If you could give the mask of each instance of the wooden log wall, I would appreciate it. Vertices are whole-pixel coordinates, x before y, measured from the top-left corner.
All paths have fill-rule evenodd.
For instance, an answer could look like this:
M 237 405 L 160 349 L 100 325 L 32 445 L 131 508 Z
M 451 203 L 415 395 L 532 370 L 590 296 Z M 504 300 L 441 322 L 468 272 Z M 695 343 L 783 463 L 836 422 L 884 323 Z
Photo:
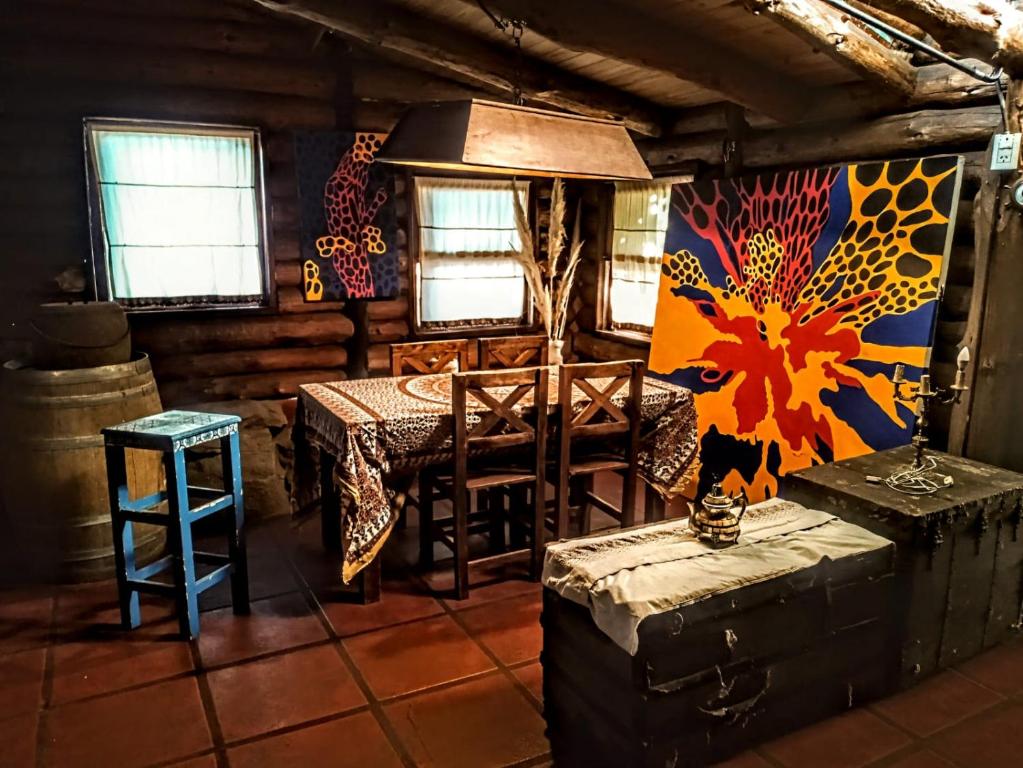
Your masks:
M 242 124 L 260 127 L 263 136 L 271 270 L 276 284 L 276 309 L 257 313 L 241 310 L 136 314 L 131 317 L 135 347 L 151 353 L 165 404 L 245 398 L 272 398 L 292 395 L 300 383 L 343 378 L 350 363 L 348 345 L 355 329 L 342 303 L 307 304 L 302 300 L 297 201 L 292 131 L 349 127 L 359 130 L 389 130 L 401 109 L 419 94 L 425 99 L 465 89 L 420 73 L 413 79 L 363 52 L 339 68 L 336 44 L 316 25 L 287 21 L 246 1 L 177 0 L 173 3 L 125 3 L 114 0 L 25 0 L 0 15 L 0 68 L 9 86 L 0 105 L 0 144 L 6 161 L 0 167 L 0 285 L 3 292 L 0 349 L 4 359 L 24 354 L 28 336 L 25 319 L 39 302 L 69 299 L 55 278 L 70 267 L 88 273 L 90 242 L 82 143 L 82 118 L 96 116 Z M 387 344 L 408 336 L 407 278 L 399 299 L 371 304 L 367 312 L 371 359 L 377 359 Z M 404 184 L 399 182 L 401 274 L 407 274 Z M 339 94 L 347 90 L 349 114 L 338 114 Z
M 724 174 L 722 149 L 729 138 L 738 141 L 744 173 L 876 159 L 888 159 L 955 153 L 964 155 L 966 162 L 944 296 L 940 308 L 932 365 L 937 382 L 943 386 L 952 380 L 955 357 L 966 333 L 971 311 L 976 311 L 972 297 L 977 258 L 973 204 L 984 180 L 992 177 L 986 169 L 985 150 L 992 134 L 1000 130 L 1001 118 L 992 87 L 969 89 L 956 101 L 945 88 L 936 87 L 917 94 L 910 109 L 854 122 L 846 119 L 794 127 L 755 128 L 745 125 L 738 136 L 727 124 L 725 107 L 699 108 L 679 117 L 673 127 L 674 136 L 641 142 L 641 150 L 657 176 L 693 171 L 701 179 Z M 600 261 L 607 252 L 607 245 L 596 245 L 607 224 L 605 218 L 589 229 L 594 244 L 586 249 L 586 269 L 580 271 L 572 349 L 583 358 L 603 360 L 647 356 L 649 344 L 603 334 L 597 328 Z M 593 185 L 585 194 L 590 217 L 610 217 L 611 185 Z M 947 444 L 950 415 L 948 408 L 937 408 L 932 433 L 933 444 L 943 446 Z

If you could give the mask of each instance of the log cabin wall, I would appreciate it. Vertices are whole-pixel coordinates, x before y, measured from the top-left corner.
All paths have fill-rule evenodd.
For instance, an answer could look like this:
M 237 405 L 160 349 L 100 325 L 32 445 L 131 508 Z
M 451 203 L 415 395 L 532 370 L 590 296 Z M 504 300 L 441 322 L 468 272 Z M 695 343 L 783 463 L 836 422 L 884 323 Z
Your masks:
M 3 16 L 4 66 L 14 84 L 5 98 L 0 139 L 8 159 L 3 170 L 3 281 L 5 293 L 4 358 L 23 354 L 27 335 L 24 320 L 37 302 L 69 299 L 54 279 L 68 267 L 88 270 L 89 241 L 81 121 L 87 115 L 255 125 L 261 129 L 265 156 L 270 263 L 276 286 L 276 310 L 260 313 L 233 311 L 134 314 L 132 323 L 135 346 L 151 353 L 165 405 L 239 398 L 269 398 L 291 395 L 301 382 L 342 378 L 349 363 L 347 345 L 355 330 L 341 303 L 306 304 L 302 301 L 296 189 L 291 135 L 295 129 L 328 129 L 337 125 L 358 130 L 387 130 L 418 87 L 422 99 L 446 89 L 436 78 L 418 73 L 413 80 L 393 65 L 376 70 L 374 60 L 365 54 L 340 67 L 320 27 L 279 19 L 249 3 L 185 1 L 171 4 L 126 4 L 108 0 L 29 0 Z M 369 306 L 367 322 L 370 344 L 380 345 L 408 335 L 406 282 L 399 299 Z M 348 114 L 338 114 L 339 95 L 350 91 Z M 401 265 L 407 273 L 407 256 L 402 239 Z M 399 199 L 400 217 L 406 201 Z
M 4 10 L 0 23 L 4 44 L 0 65 L 7 86 L 0 109 L 0 141 L 6 161 L 0 169 L 0 284 L 3 319 L 0 344 L 3 360 L 25 356 L 30 340 L 26 320 L 39 302 L 93 297 L 60 288 L 56 277 L 71 270 L 89 275 L 90 240 L 81 119 L 96 116 L 252 125 L 261 129 L 265 159 L 269 261 L 275 284 L 275 306 L 267 311 L 226 310 L 137 313 L 131 316 L 134 348 L 150 353 L 164 407 L 187 405 L 242 414 L 247 503 L 255 514 L 288 511 L 287 482 L 290 460 L 289 399 L 302 383 L 344 378 L 353 365 L 352 341 L 364 327 L 371 373 L 386 372 L 387 344 L 408 337 L 408 281 L 404 277 L 398 299 L 369 303 L 362 315 L 341 303 L 306 304 L 302 298 L 297 195 L 291 132 L 301 129 L 389 130 L 404 107 L 412 101 L 471 94 L 471 90 L 423 73 L 377 62 L 369 51 L 354 52 L 316 25 L 283 19 L 249 2 L 180 0 L 170 3 L 124 3 L 117 0 L 26 0 Z M 401 275 L 408 274 L 406 184 L 397 182 Z M 197 463 L 215 472 L 219 462 L 200 455 Z
M 984 182 L 999 178 L 986 170 L 986 150 L 992 134 L 1001 130 L 1001 118 L 994 87 L 967 79 L 941 66 L 924 66 L 919 71 L 922 85 L 909 106 L 898 111 L 879 102 L 877 116 L 854 121 L 842 118 L 785 128 L 748 112 L 739 133 L 728 121 L 728 106 L 719 105 L 691 110 L 676 120 L 668 137 L 640 142 L 640 148 L 656 176 L 691 172 L 702 179 L 726 174 L 721 149 L 730 137 L 737 141 L 742 162 L 740 173 L 758 173 L 770 170 L 879 159 L 890 159 L 953 153 L 965 156 L 965 167 L 944 296 L 940 308 L 931 368 L 941 386 L 953 379 L 955 355 L 982 307 L 981 296 L 973 294 L 979 242 L 975 235 L 974 202 Z M 650 344 L 599 331 L 600 268 L 609 248 L 606 237 L 611 209 L 612 186 L 605 183 L 585 186 L 586 222 L 585 270 L 580 268 L 571 338 L 574 353 L 584 359 L 605 360 L 647 356 Z M 938 448 L 948 444 L 951 411 L 947 408 L 936 408 L 931 440 Z M 849 99 L 866 100 L 869 92 L 857 90 L 849 93 Z M 821 106 L 822 113 L 850 107 L 837 104 Z

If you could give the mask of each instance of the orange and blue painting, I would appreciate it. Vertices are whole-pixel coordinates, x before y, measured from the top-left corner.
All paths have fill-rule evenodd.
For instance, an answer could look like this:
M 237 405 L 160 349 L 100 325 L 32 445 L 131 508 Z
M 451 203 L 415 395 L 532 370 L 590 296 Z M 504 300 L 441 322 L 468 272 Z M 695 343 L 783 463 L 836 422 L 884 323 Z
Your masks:
M 754 502 L 777 494 L 780 478 L 790 471 L 904 444 L 912 437 L 913 412 L 894 399 L 891 378 L 896 364 L 905 363 L 908 380 L 915 381 L 928 363 L 958 194 L 961 158 L 947 157 L 869 163 L 676 185 L 673 190 L 649 365 L 651 374 L 691 388 L 695 392 L 701 440 L 701 490 L 718 478 L 729 492 L 745 489 Z

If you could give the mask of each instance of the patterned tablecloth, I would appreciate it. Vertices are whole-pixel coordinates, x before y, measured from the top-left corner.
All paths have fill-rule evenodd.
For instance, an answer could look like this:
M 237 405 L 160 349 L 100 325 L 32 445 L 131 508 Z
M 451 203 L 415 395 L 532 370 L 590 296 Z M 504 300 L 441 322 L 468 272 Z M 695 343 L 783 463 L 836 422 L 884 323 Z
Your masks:
M 301 386 L 295 432 L 296 451 L 296 482 L 300 485 L 311 483 L 312 472 L 302 471 L 302 464 L 312 464 L 309 456 L 302 455 L 304 446 L 324 449 L 336 459 L 335 480 L 342 493 L 343 566 L 342 577 L 346 583 L 377 555 L 398 516 L 395 493 L 386 481 L 389 476 L 451 461 L 452 425 L 451 374 L 354 380 Z M 642 403 L 642 445 L 640 455 L 640 475 L 666 498 L 684 492 L 689 482 L 688 470 L 697 453 L 696 420 L 693 393 L 683 387 L 648 378 L 644 383 Z M 556 370 L 552 370 L 550 393 L 555 400 L 558 392 Z M 295 495 L 300 499 L 313 497 L 309 488 L 298 487 Z M 576 389 L 575 408 L 587 398 Z M 532 405 L 524 398 L 517 408 L 527 409 Z M 621 404 L 621 395 L 611 398 Z

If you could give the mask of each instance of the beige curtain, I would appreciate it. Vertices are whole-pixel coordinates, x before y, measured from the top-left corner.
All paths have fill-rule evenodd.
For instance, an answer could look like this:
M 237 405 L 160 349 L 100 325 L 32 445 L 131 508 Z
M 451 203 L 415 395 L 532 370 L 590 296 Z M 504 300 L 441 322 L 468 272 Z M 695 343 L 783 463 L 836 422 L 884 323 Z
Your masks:
M 419 273 L 421 320 L 425 323 L 489 320 L 501 321 L 516 320 L 523 315 L 526 295 L 522 269 L 512 255 L 520 243 L 515 221 L 513 190 L 510 181 L 417 177 L 415 181 L 420 250 Z M 525 207 L 528 185 L 520 183 L 518 189 Z
M 615 187 L 613 232 L 611 250 L 610 289 L 610 319 L 614 325 L 649 329 L 653 326 L 664 240 L 668 219 L 672 184 L 690 180 L 690 177 L 672 177 L 648 182 L 618 182 Z
M 253 154 L 255 137 L 250 130 L 231 135 L 116 129 L 101 129 L 92 132 L 109 258 L 109 273 L 114 298 L 125 301 L 155 301 L 185 297 L 203 297 L 209 300 L 244 300 L 260 296 L 264 289 Z

